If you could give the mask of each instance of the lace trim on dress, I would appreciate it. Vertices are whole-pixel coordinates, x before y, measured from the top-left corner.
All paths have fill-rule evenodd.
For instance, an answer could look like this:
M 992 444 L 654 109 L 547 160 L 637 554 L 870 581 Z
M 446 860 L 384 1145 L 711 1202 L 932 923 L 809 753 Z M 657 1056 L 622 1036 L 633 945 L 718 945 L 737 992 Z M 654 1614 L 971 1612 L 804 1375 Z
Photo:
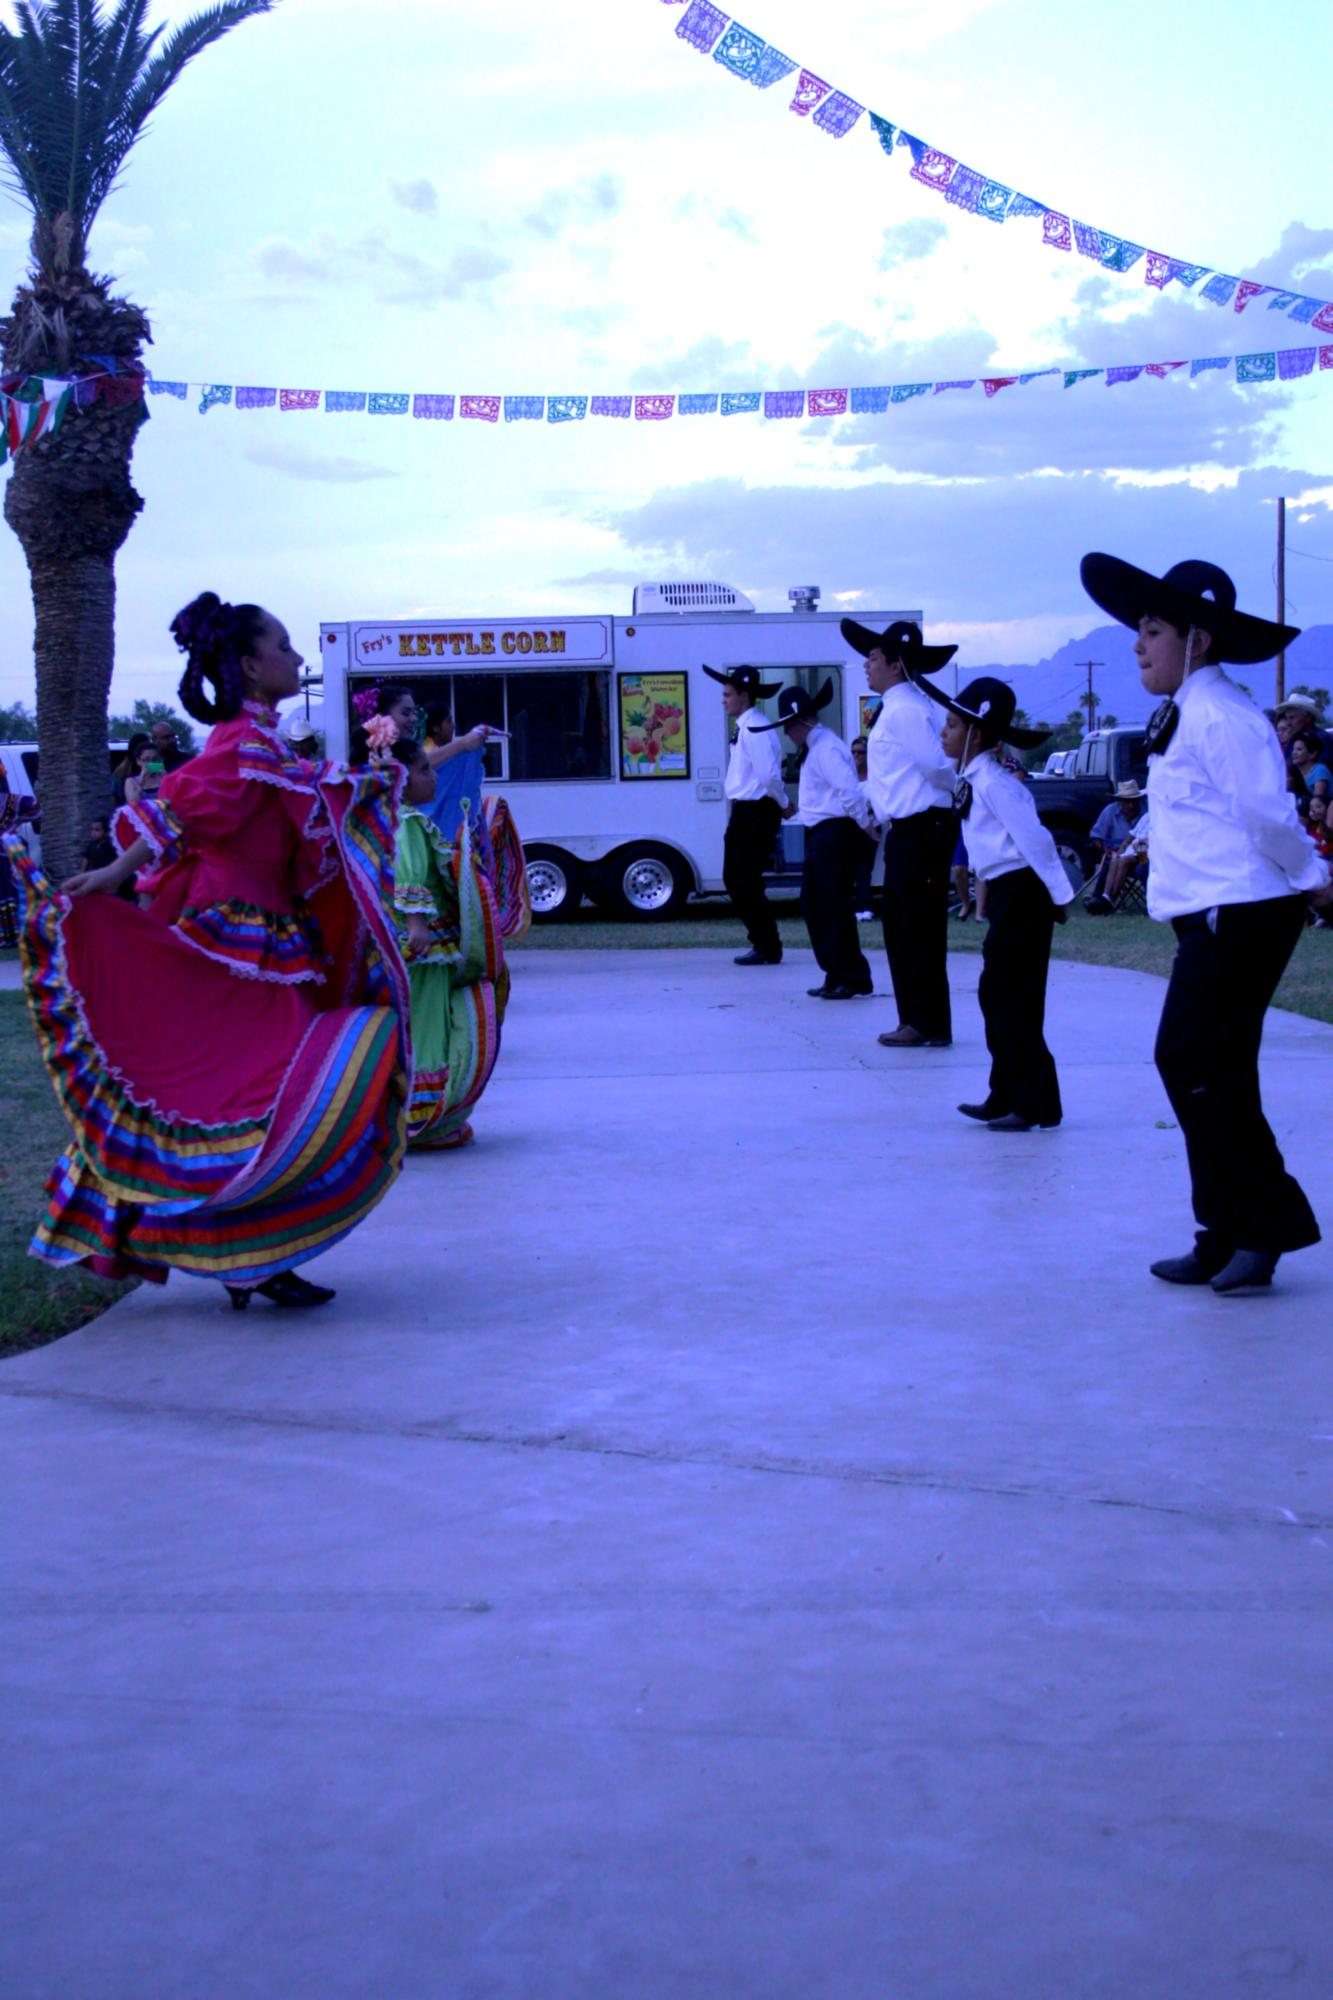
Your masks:
M 326 963 L 310 920 L 297 913 L 274 913 L 236 897 L 204 907 L 188 904 L 173 928 L 193 949 L 225 965 L 237 975 L 281 984 L 324 983 Z

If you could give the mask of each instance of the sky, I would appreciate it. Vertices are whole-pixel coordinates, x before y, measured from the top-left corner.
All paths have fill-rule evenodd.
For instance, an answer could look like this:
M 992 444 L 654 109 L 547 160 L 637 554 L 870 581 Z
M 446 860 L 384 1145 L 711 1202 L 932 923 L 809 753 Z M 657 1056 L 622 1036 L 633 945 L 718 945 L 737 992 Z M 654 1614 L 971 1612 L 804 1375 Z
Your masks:
M 1037 223 L 990 224 L 952 208 L 881 153 L 865 121 L 837 141 L 788 112 L 790 89 L 753 90 L 674 36 L 683 8 L 656 0 L 375 0 L 283 0 L 197 59 L 160 110 L 93 231 L 91 261 L 150 312 L 160 377 L 294 387 L 551 394 L 845 386 L 1234 353 L 1318 339 L 1258 301 L 1242 316 L 1045 250 Z M 1298 383 L 1242 389 L 1216 375 L 925 397 L 875 417 L 763 423 L 750 417 L 507 425 L 217 409 L 154 398 L 133 469 L 146 508 L 119 557 L 116 705 L 171 697 L 181 668 L 166 627 L 197 590 L 268 604 L 314 656 L 321 620 L 628 611 L 636 581 L 715 577 L 782 611 L 791 585 L 818 583 L 825 608 L 924 607 L 929 637 L 959 642 L 961 664 L 1032 662 L 1103 621 L 1077 583 L 1080 555 L 1104 547 L 1158 571 L 1188 555 L 1222 562 L 1247 608 L 1272 615 L 1276 496 L 1289 497 L 1288 613 L 1295 624 L 1333 623 L 1333 370 Z M 1333 149 L 1327 112 L 1333 20 L 1325 0 L 1290 0 L 1267 15 L 1210 0 L 1122 0 L 1113 11 L 1031 0 L 746 0 L 743 23 L 870 108 L 1046 203 L 1179 257 L 1333 298 Z M 30 597 L 19 544 L 0 532 L 0 589 L 9 612 L 0 701 L 32 698 Z M 0 254 L 12 285 L 24 272 L 27 224 L 13 205 L 0 208 Z

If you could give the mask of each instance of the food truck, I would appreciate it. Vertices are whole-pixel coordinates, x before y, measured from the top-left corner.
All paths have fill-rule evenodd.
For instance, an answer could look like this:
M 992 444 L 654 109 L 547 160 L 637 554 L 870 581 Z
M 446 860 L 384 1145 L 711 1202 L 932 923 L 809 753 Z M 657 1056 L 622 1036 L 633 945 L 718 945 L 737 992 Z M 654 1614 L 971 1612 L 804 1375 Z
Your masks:
M 678 914 L 691 897 L 721 894 L 728 731 L 719 685 L 703 672 L 754 663 L 772 683 L 817 689 L 828 678 L 834 697 L 821 719 L 849 741 L 864 730 L 873 699 L 866 688 L 862 659 L 841 638 L 838 613 L 820 611 L 814 585 L 790 591 L 788 613 L 758 612 L 741 592 L 718 582 L 673 582 L 635 587 L 630 615 L 432 618 L 324 623 L 320 630 L 326 754 L 346 756 L 353 695 L 376 682 L 408 685 L 421 709 L 447 706 L 460 733 L 484 722 L 504 732 L 485 751 L 485 790 L 505 793 L 522 837 L 534 918 L 547 921 L 568 917 L 586 895 L 614 918 L 649 920 Z M 801 828 L 787 824 L 773 858 L 772 882 L 793 881 L 800 875 Z M 921 622 L 918 609 L 858 609 L 857 620 L 880 631 L 899 618 Z M 788 753 L 783 769 L 794 799 L 797 761 Z M 776 699 L 760 704 L 775 719 Z

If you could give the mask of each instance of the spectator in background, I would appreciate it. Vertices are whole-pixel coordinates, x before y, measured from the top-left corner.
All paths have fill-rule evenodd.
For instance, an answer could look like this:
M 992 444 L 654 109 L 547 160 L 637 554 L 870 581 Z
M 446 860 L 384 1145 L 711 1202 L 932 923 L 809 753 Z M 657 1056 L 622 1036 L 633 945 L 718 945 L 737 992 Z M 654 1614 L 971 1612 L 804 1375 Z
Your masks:
M 138 739 L 139 747 L 134 767 L 124 780 L 122 804 L 135 807 L 144 797 L 155 798 L 166 771 L 152 739 L 146 736 Z
M 1305 816 L 1312 798 L 1319 797 L 1326 800 L 1333 785 L 1333 772 L 1323 760 L 1323 745 L 1318 731 L 1312 727 L 1299 729 L 1292 737 L 1289 748 L 1290 766 L 1296 780 L 1292 787 L 1297 797 L 1298 810 Z
M 124 757 L 114 768 L 112 775 L 113 802 L 117 808 L 126 804 L 126 787 L 131 779 L 137 779 L 141 755 L 145 747 L 151 744 L 151 738 L 144 732 L 136 732 L 131 737 Z
M 0 767 L 0 835 L 17 836 L 36 819 L 38 810 L 36 801 L 31 795 L 11 793 L 5 771 Z M 0 846 L 0 946 L 13 947 L 17 942 L 16 913 L 16 897 L 12 874 L 2 846 Z
M 1110 914 L 1129 867 L 1114 871 L 1116 859 L 1124 853 L 1146 812 L 1146 795 L 1136 781 L 1131 779 L 1119 783 L 1114 797 L 1097 818 L 1090 831 L 1090 837 L 1100 848 L 1099 863 L 1085 905 L 1091 914 Z M 1117 875 L 1113 888 L 1111 881 L 1113 871 Z
M 181 748 L 175 729 L 170 721 L 163 719 L 152 724 L 149 733 L 158 759 L 163 765 L 164 774 L 175 770 L 189 759 L 189 753 Z

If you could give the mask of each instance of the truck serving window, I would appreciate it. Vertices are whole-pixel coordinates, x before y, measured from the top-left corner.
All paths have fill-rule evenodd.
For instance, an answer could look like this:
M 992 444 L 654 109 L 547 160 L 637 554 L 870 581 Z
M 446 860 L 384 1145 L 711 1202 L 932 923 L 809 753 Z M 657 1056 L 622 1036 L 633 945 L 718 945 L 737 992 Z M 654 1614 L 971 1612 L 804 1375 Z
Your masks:
M 485 752 L 485 777 L 501 784 L 611 779 L 610 676 L 606 669 L 502 672 L 426 672 L 392 676 L 395 681 L 410 688 L 421 716 L 424 736 L 427 720 L 439 710 L 451 714 L 458 733 L 484 722 L 508 731 L 508 736 L 490 745 Z M 383 676 L 357 676 L 348 684 L 349 729 L 356 718 L 349 707 L 353 695 Z

